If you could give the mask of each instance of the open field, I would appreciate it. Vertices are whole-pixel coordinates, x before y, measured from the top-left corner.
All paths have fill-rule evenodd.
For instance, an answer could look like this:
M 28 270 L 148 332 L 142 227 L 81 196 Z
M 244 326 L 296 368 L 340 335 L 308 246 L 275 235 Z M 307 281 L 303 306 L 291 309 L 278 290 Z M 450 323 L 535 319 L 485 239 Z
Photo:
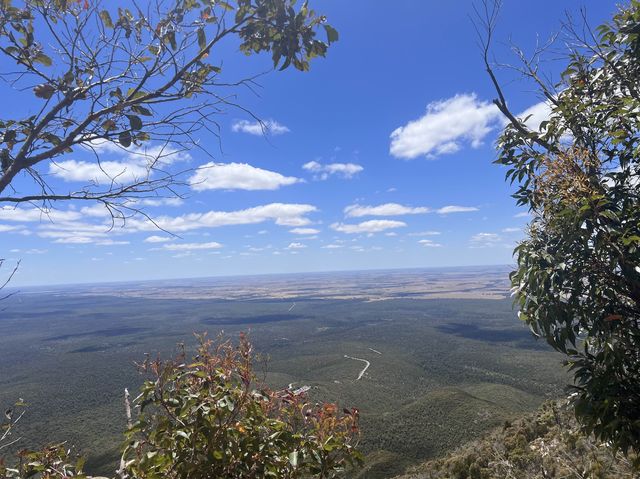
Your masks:
M 310 386 L 309 394 L 315 399 L 336 400 L 346 406 L 356 406 L 362 411 L 362 445 L 370 460 L 361 477 L 389 477 L 402 471 L 407 465 L 441 454 L 526 411 L 535 409 L 544 399 L 558 395 L 566 381 L 558 356 L 532 338 L 527 329 L 516 320 L 508 294 L 505 267 L 467 270 L 424 270 L 301 275 L 75 287 L 25 291 L 9 300 L 0 318 L 0 406 L 9 405 L 20 396 L 31 405 L 22 425 L 23 446 L 50 441 L 67 440 L 89 455 L 89 469 L 99 473 L 112 471 L 125 420 L 122 405 L 123 388 L 135 389 L 142 379 L 132 364 L 146 353 L 170 355 L 178 342 L 194 343 L 192 332 L 225 333 L 232 336 L 246 330 L 263 358 L 266 378 L 273 386 Z

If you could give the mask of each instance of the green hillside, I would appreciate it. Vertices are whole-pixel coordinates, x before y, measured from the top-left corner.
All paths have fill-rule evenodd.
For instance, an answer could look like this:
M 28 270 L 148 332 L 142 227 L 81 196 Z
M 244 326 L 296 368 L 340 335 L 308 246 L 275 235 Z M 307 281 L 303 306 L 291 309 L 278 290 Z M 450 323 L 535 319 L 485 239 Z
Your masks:
M 546 403 L 535 412 L 513 422 L 506 421 L 503 426 L 480 439 L 469 443 L 442 457 L 411 468 L 405 475 L 397 476 L 395 479 L 596 479 L 637 479 L 640 475 L 638 459 L 635 455 L 626 457 L 619 453 L 615 454 L 609 447 L 581 433 L 571 410 L 564 401 Z

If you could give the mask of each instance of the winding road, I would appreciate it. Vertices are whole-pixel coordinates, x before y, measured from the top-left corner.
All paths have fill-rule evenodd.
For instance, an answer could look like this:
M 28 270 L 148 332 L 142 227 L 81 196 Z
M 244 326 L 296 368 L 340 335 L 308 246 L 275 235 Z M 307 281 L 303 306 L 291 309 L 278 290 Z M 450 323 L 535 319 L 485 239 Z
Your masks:
M 365 366 L 359 374 L 356 380 L 360 380 L 370 366 L 370 362 L 367 360 L 350 356 L 346 355 L 344 355 L 344 357 L 350 359 L 363 362 L 365 363 Z

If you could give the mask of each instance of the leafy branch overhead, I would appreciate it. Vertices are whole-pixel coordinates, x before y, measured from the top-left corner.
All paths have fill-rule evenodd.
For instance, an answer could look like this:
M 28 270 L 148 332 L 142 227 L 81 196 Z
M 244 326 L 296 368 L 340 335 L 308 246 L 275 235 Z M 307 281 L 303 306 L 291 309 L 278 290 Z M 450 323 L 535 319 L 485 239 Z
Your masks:
M 0 52 L 5 56 L 2 77 L 15 92 L 30 91 L 40 102 L 38 114 L 0 119 L 0 201 L 13 203 L 70 199 L 98 200 L 109 206 L 126 209 L 135 203 L 130 200 L 146 196 L 179 195 L 180 175 L 172 163 L 171 154 L 196 148 L 208 152 L 200 143 L 201 136 L 208 134 L 218 135 L 217 115 L 227 107 L 243 108 L 235 103 L 234 93 L 239 86 L 251 87 L 253 79 L 224 80 L 219 51 L 224 41 L 239 42 L 239 50 L 247 54 L 271 53 L 274 69 L 284 70 L 291 66 L 307 72 L 313 59 L 325 55 L 330 44 L 338 39 L 338 33 L 305 3 L 296 6 L 296 0 L 240 0 L 225 2 L 216 0 L 130 3 L 130 8 L 115 8 L 114 3 L 79 0 L 2 0 L 0 4 Z M 70 153 L 91 152 L 96 164 L 100 165 L 100 154 L 108 145 L 134 152 L 142 157 L 145 172 L 133 178 L 112 173 L 105 185 L 94 181 L 78 191 L 58 191 L 47 182 L 46 168 Z M 16 182 L 20 175 L 26 176 L 28 181 Z M 323 30 L 324 41 L 318 38 L 318 30 Z

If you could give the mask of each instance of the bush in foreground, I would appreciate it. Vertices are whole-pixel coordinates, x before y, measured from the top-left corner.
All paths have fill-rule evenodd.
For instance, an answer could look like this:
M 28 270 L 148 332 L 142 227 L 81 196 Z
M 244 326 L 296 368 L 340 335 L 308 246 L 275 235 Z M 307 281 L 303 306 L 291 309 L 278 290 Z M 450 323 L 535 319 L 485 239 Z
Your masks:
M 357 409 L 340 409 L 334 404 L 313 404 L 308 402 L 305 393 L 291 390 L 273 391 L 259 383 L 252 369 L 253 349 L 245 337 L 241 336 L 238 347 L 229 341 L 212 342 L 201 336 L 197 354 L 190 363 L 184 352 L 171 361 L 148 360 L 139 366 L 149 375 L 132 407 L 138 414 L 130 420 L 119 469 L 115 476 L 119 478 L 155 479 L 159 478 L 192 479 L 217 477 L 232 478 L 276 478 L 293 479 L 306 477 L 329 478 L 344 477 L 348 470 L 361 462 L 361 455 L 356 448 L 359 436 Z M 69 451 L 61 444 L 37 452 L 21 451 L 15 465 L 8 468 L 0 458 L 0 478 L 49 478 L 88 477 L 82 471 L 82 461 L 71 464 Z M 7 431 L 17 421 L 8 416 Z

